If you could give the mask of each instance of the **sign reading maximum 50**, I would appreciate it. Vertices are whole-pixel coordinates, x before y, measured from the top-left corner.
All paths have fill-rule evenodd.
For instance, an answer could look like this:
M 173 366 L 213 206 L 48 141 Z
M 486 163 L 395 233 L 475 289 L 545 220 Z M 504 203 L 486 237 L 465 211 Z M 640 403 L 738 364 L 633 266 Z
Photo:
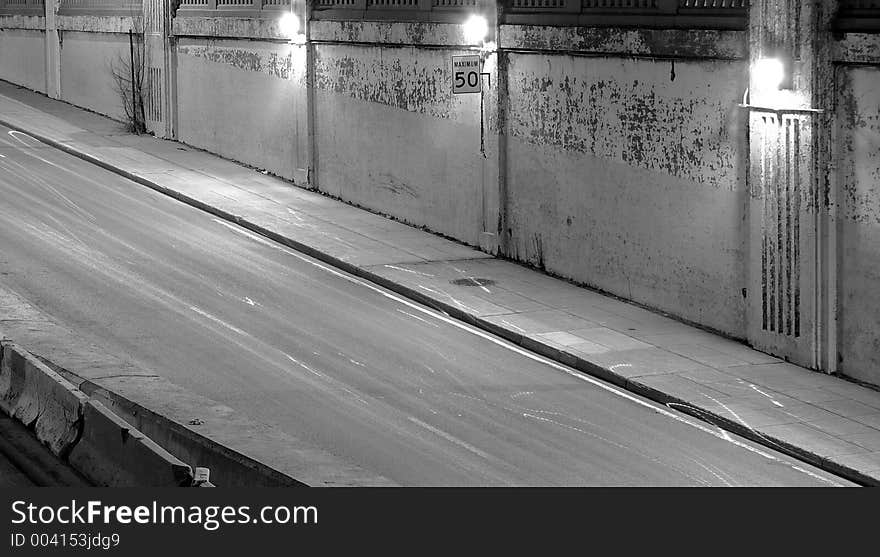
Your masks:
M 453 94 L 472 93 L 477 93 L 481 92 L 482 81 L 480 76 L 481 70 L 481 63 L 479 55 L 466 55 L 462 56 L 453 56 Z

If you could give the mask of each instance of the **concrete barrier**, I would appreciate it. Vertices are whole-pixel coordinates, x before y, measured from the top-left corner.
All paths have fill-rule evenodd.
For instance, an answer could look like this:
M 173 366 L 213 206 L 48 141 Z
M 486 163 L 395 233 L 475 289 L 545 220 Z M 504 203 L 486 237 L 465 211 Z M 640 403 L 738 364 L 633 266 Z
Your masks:
M 96 485 L 112 487 L 166 487 L 189 486 L 193 484 L 193 475 L 191 467 L 173 456 L 132 426 L 110 411 L 100 402 L 89 400 L 83 405 L 83 429 L 81 438 L 70 453 L 69 462 L 73 467 Z
M 83 405 L 89 398 L 69 382 L 27 352 L 4 340 L 0 346 L 0 409 L 33 430 L 38 440 L 45 445 L 58 457 L 65 458 L 79 439 L 82 427 Z
M 31 430 L 39 441 L 95 485 L 114 487 L 174 487 L 196 485 L 192 469 L 100 403 L 93 400 L 66 379 L 40 361 L 33 355 L 8 340 L 0 340 L 0 410 L 19 421 Z M 202 471 L 200 485 L 209 485 L 207 471 Z

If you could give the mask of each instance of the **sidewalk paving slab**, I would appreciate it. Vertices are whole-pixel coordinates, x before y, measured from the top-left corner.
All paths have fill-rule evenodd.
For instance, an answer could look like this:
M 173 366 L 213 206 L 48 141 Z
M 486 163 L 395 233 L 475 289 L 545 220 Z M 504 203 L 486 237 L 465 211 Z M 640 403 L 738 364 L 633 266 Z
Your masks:
M 0 82 L 0 122 L 203 210 L 428 305 L 546 356 L 777 449 L 864 484 L 880 486 L 880 391 L 835 377 L 801 368 L 727 338 L 520 265 L 291 184 L 280 179 L 177 142 L 127 134 L 120 123 L 4 82 Z

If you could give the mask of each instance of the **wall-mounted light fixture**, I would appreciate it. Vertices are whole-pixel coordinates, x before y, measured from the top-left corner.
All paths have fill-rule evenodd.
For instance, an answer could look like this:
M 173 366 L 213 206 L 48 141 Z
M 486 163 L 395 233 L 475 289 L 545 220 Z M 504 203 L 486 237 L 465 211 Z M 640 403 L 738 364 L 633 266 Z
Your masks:
M 785 64 L 781 59 L 773 57 L 774 58 L 761 58 L 754 63 L 752 69 L 752 82 L 755 89 L 767 92 L 779 91 L 786 80 L 786 69 Z
M 463 24 L 464 39 L 469 44 L 476 44 L 481 45 L 485 40 L 488 33 L 488 23 L 485 16 L 477 14 L 472 14 Z
M 301 20 L 296 14 L 291 11 L 285 11 L 280 17 L 278 23 L 279 30 L 282 35 L 288 38 L 291 43 L 300 44 L 305 43 L 305 34 L 303 33 Z
M 785 52 L 781 50 L 776 50 L 754 61 L 750 69 L 750 87 L 745 89 L 742 102 L 739 106 L 746 109 L 753 110 L 795 113 L 823 113 L 824 109 L 809 107 L 809 99 L 805 98 L 803 92 L 796 90 L 794 85 L 794 66 L 792 58 Z
M 466 43 L 470 45 L 476 45 L 480 50 L 491 52 L 496 50 L 496 43 L 490 39 L 490 27 L 487 19 L 485 15 L 477 14 L 473 14 L 462 24 L 463 30 L 463 37 Z

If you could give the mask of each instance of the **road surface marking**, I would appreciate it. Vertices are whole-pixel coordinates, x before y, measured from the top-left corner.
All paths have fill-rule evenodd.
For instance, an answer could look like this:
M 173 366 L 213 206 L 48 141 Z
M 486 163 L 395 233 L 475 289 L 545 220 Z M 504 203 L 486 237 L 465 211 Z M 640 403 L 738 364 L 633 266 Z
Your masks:
M 772 396 L 760 390 L 757 386 L 753 384 L 749 384 L 749 385 L 752 389 L 768 398 L 775 405 L 779 407 L 784 407 L 784 405 L 775 400 Z
M 393 265 L 385 264 L 384 267 L 401 271 L 422 276 L 429 277 L 434 277 L 435 275 L 425 273 L 416 271 Z
M 412 422 L 421 427 L 426 429 L 448 441 L 461 447 L 487 460 L 494 460 L 492 456 L 469 444 L 461 440 L 414 417 L 409 416 L 408 419 Z
M 290 360 L 311 373 L 353 396 L 357 400 L 366 405 L 370 404 L 357 393 L 348 388 L 341 382 L 327 375 L 317 371 L 304 363 L 294 358 L 288 354 L 284 353 L 285 356 Z
M 412 314 L 401 309 L 397 308 L 397 311 L 403 314 L 418 320 L 431 326 L 439 329 L 439 325 L 426 320 L 418 316 Z
M 234 326 L 229 324 L 222 320 L 194 306 L 190 306 L 189 309 L 202 316 L 234 332 L 243 336 L 251 336 L 244 331 Z

